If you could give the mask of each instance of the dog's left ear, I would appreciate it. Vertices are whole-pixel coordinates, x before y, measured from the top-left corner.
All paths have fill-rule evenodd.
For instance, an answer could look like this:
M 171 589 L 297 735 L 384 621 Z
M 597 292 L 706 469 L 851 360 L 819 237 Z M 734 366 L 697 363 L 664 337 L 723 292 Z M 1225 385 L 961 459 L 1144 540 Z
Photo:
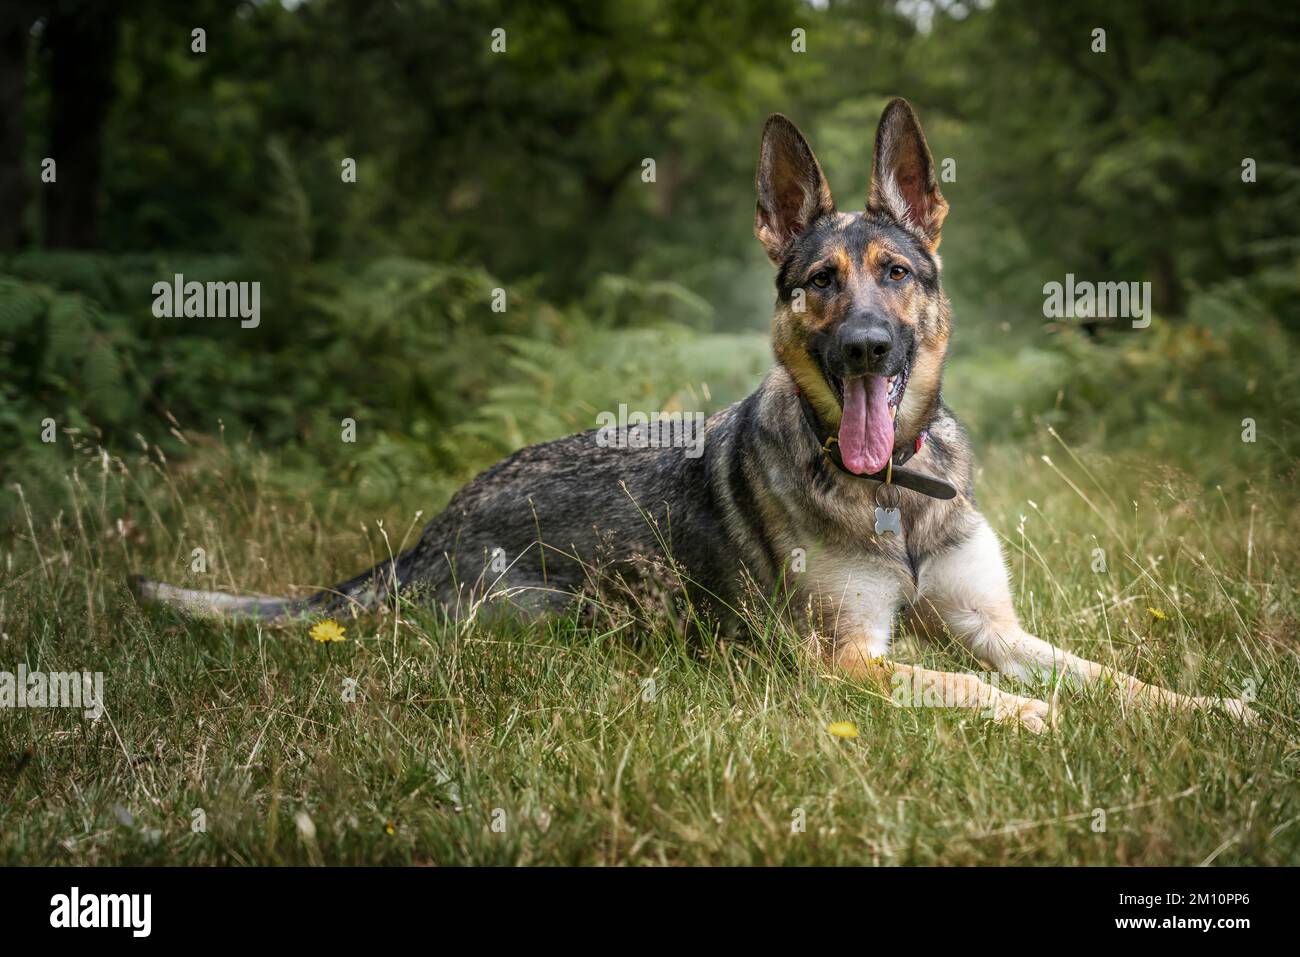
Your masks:
M 896 98 L 884 109 L 876 134 L 871 181 L 867 205 L 869 211 L 887 213 L 901 223 L 911 227 L 924 236 L 932 250 L 939 246 L 941 227 L 949 207 L 940 192 L 932 158 L 919 121 L 906 99 Z

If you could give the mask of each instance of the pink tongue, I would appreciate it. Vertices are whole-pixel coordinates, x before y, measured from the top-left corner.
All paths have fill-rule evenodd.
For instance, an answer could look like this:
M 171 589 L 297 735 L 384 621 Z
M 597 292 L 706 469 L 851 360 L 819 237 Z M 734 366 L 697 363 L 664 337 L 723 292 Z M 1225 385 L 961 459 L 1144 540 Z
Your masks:
M 838 439 L 841 458 L 846 468 L 856 474 L 872 474 L 884 468 L 893 450 L 895 437 L 893 421 L 888 408 L 888 382 L 884 376 L 867 376 L 846 380 L 844 403 Z

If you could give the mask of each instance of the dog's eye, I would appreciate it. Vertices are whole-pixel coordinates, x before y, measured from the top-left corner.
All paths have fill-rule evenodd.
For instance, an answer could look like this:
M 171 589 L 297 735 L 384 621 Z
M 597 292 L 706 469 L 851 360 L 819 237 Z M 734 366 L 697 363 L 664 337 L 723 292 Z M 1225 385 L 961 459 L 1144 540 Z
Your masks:
M 826 288 L 831 284 L 832 278 L 831 274 L 825 270 L 821 270 L 811 276 L 811 283 L 818 288 Z
M 900 265 L 894 265 L 888 270 L 888 275 L 891 280 L 898 282 L 906 278 L 909 274 L 908 269 Z

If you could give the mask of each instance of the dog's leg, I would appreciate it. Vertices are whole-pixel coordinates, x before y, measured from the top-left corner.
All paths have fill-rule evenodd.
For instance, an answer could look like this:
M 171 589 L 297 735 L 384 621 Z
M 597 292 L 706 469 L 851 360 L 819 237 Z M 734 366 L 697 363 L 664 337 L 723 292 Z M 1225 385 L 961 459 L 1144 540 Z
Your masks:
M 1184 709 L 1217 707 L 1246 720 L 1255 716 L 1242 700 L 1181 695 L 1071 654 L 1023 630 L 1015 614 L 999 541 L 982 517 L 973 535 L 962 544 L 928 561 L 920 572 L 918 610 L 921 620 L 935 617 L 983 663 L 1013 677 L 1060 676 L 1105 683 L 1128 700 L 1145 705 L 1162 704 Z
M 831 656 L 836 669 L 851 679 L 877 684 L 894 704 L 903 707 L 938 707 L 976 710 L 1000 722 L 1016 723 L 1035 733 L 1043 733 L 1049 722 L 1049 705 L 1041 700 L 1020 696 L 994 687 L 972 675 L 931 670 L 871 656 L 873 642 L 869 639 L 849 639 L 838 642 Z
M 974 676 L 936 671 L 887 660 L 896 611 L 911 588 L 889 565 L 840 566 L 822 574 L 814 589 L 815 623 L 833 636 L 826 649 L 833 669 L 851 679 L 877 685 L 894 704 L 904 707 L 939 707 L 977 710 L 996 720 L 1017 723 L 1038 734 L 1045 730 L 1049 710 L 1047 703 L 1000 690 Z

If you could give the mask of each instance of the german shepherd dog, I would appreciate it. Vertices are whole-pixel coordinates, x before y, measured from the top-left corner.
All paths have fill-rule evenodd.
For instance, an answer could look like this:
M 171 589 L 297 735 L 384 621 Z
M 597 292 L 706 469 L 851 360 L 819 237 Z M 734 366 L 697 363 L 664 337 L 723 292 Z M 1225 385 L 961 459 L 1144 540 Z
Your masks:
M 705 421 L 701 455 L 639 440 L 634 426 L 613 443 L 594 430 L 521 450 L 477 477 L 457 494 L 409 550 L 332 589 L 298 600 L 233 596 L 135 580 L 140 597 L 196 612 L 279 618 L 379 609 L 400 591 L 458 614 L 491 606 L 544 612 L 589 594 L 601 568 L 626 585 L 672 569 L 689 600 L 730 622 L 752 589 L 787 596 L 811 651 L 848 678 L 913 689 L 928 702 L 973 709 L 1040 733 L 1054 718 L 1047 702 L 1018 695 L 973 675 L 932 671 L 888 660 L 892 630 L 903 612 L 922 635 L 949 634 L 994 672 L 1018 679 L 1059 676 L 1104 683 L 1131 702 L 1180 708 L 1218 707 L 1243 719 L 1254 717 L 1242 700 L 1178 695 L 1074 655 L 1024 631 L 1015 613 L 998 537 L 974 506 L 971 443 L 940 397 L 951 324 L 950 307 L 940 285 L 939 233 L 948 210 L 919 121 L 907 101 L 895 98 L 883 111 L 876 138 L 866 210 L 839 213 L 818 162 L 804 137 L 784 115 L 772 114 L 764 127 L 757 171 L 755 233 L 778 270 L 772 332 L 776 364 L 756 392 Z

